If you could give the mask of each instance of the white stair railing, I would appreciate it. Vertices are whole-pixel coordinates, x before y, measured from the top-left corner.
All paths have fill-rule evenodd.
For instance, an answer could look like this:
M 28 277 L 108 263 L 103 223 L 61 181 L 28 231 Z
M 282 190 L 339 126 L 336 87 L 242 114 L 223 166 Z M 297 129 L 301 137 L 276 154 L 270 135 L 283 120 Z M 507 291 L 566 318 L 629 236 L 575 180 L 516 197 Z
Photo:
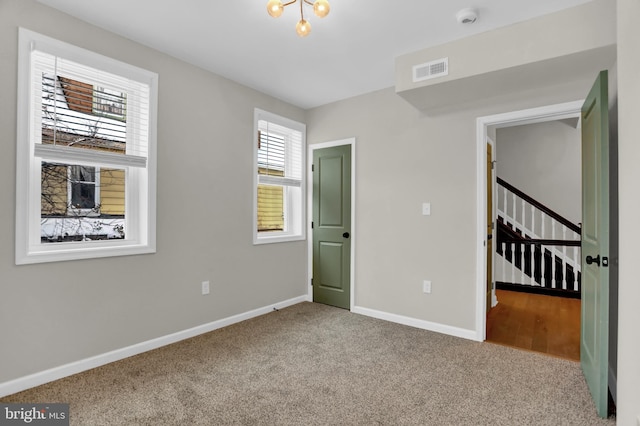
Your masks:
M 580 228 L 560 216 L 502 180 L 498 178 L 497 213 L 503 222 L 526 239 L 535 241 L 526 241 L 517 248 L 518 243 L 512 242 L 504 243 L 496 249 L 504 255 L 496 260 L 503 264 L 497 265 L 496 272 L 502 272 L 502 277 L 496 277 L 496 281 L 501 281 L 517 284 L 546 287 L 556 289 L 579 291 L 580 255 Z M 573 272 L 571 282 L 567 282 L 567 264 Z M 505 254 L 512 253 L 507 262 Z M 562 276 L 562 282 L 556 281 L 558 276 Z M 516 261 L 515 256 L 518 251 L 520 258 Z M 560 264 L 561 271 L 556 270 Z M 531 247 L 526 249 L 525 244 Z

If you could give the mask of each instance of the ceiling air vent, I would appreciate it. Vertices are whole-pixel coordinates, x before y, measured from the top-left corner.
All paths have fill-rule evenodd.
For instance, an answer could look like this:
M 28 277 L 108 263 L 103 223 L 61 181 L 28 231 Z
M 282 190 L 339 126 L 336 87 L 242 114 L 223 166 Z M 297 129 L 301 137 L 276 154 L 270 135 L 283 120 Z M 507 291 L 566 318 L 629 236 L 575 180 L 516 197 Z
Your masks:
M 425 80 L 448 75 L 448 58 L 443 58 L 433 61 L 413 66 L 413 82 L 417 82 Z

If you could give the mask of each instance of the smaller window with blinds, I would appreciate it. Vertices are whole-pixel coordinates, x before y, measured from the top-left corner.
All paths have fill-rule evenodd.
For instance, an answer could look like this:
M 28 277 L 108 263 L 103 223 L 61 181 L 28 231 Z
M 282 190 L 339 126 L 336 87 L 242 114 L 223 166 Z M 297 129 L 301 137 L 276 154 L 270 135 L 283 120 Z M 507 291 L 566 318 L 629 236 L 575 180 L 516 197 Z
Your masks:
M 305 238 L 304 220 L 305 214 L 304 156 L 306 125 L 256 108 L 254 116 L 255 125 L 254 158 L 254 244 L 301 240 Z
M 136 67 L 21 28 L 19 34 L 17 173 L 16 180 L 16 264 L 147 253 L 155 252 L 155 130 L 157 103 L 157 74 Z

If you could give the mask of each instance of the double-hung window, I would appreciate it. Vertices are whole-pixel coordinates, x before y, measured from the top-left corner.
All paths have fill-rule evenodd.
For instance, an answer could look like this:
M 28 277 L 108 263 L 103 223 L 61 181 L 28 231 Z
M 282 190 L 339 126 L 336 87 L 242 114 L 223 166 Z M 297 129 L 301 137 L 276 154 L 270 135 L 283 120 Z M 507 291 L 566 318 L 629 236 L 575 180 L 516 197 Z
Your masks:
M 155 252 L 155 178 L 157 78 L 156 74 L 21 28 L 19 34 L 19 61 L 16 223 L 16 263 L 20 264 Z
M 305 139 L 306 125 L 262 110 L 256 109 L 254 116 L 255 125 L 254 154 L 254 244 L 300 240 L 305 238 L 304 220 L 305 215 L 304 153 L 306 144 Z

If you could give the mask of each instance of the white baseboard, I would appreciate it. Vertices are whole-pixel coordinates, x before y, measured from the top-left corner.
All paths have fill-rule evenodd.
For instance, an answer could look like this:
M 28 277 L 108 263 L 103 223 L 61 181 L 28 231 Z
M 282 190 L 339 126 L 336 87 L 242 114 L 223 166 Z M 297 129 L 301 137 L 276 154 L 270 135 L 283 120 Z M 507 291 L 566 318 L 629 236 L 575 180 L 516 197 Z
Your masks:
M 478 340 L 476 331 L 464 329 L 427 321 L 404 316 L 371 309 L 358 306 L 354 306 L 351 312 L 388 321 L 427 330 L 449 335 L 475 341 Z
M 66 377 L 139 354 L 224 327 L 271 312 L 275 309 L 280 309 L 306 301 L 308 297 L 304 295 L 226 318 L 160 337 L 95 356 L 36 373 L 6 382 L 0 383 L 0 397 L 9 395 L 37 386 Z

